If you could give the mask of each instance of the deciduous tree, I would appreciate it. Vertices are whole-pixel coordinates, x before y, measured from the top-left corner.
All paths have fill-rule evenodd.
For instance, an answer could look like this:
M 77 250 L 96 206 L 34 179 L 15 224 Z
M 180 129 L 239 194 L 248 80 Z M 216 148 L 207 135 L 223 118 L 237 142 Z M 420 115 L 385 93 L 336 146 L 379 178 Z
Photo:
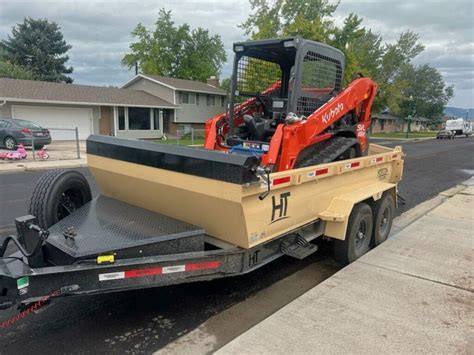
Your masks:
M 142 73 L 149 74 L 154 74 L 192 80 L 205 81 L 211 76 L 218 76 L 223 65 L 227 59 L 223 44 L 219 35 L 211 35 L 207 29 L 201 27 L 191 30 L 189 24 L 176 25 L 172 19 L 171 12 L 161 9 L 153 30 L 148 30 L 143 24 L 138 24 L 131 34 L 137 40 L 130 44 L 130 52 L 123 57 L 122 64 L 130 68 L 134 67 L 137 62 Z

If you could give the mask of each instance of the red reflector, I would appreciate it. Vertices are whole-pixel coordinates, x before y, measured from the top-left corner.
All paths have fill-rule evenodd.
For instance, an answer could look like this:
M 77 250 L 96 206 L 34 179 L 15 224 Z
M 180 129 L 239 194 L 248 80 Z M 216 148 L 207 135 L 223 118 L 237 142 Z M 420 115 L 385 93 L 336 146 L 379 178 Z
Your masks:
M 160 267 L 156 267 L 158 268 L 152 268 L 133 270 L 125 271 L 124 274 L 125 278 L 132 278 L 148 276 L 153 275 L 158 275 L 162 273 L 162 268 Z
M 376 162 L 379 162 L 383 160 L 383 157 L 377 157 L 376 160 Z
M 360 166 L 360 162 L 355 162 L 351 163 L 351 168 L 358 167 Z
M 185 267 L 185 271 L 193 271 L 211 269 L 215 269 L 219 267 L 220 266 L 220 262 L 218 261 L 212 261 L 210 262 L 206 262 L 196 263 L 186 264 Z
M 291 178 L 291 176 L 286 176 L 284 177 L 276 178 L 273 180 L 273 184 L 274 186 L 277 185 L 285 183 L 290 182 Z
M 316 170 L 315 173 L 316 176 L 323 175 L 327 173 L 328 173 L 328 168 L 323 168 L 325 169 Z

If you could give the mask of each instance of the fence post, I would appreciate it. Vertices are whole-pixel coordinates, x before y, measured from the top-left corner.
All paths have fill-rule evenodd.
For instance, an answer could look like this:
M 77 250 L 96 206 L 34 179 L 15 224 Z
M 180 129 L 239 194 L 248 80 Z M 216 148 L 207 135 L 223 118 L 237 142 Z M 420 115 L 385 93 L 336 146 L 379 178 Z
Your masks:
M 34 141 L 33 132 L 32 135 L 32 139 L 31 137 L 32 145 L 32 152 L 34 162 L 36 160 L 35 153 Z
M 179 129 L 177 129 L 176 132 L 176 137 L 177 145 L 179 145 Z
M 79 140 L 78 127 L 75 127 L 76 144 L 77 154 L 77 159 L 80 159 L 80 151 Z
M 191 142 L 193 146 L 194 144 L 194 129 L 195 128 L 191 127 Z

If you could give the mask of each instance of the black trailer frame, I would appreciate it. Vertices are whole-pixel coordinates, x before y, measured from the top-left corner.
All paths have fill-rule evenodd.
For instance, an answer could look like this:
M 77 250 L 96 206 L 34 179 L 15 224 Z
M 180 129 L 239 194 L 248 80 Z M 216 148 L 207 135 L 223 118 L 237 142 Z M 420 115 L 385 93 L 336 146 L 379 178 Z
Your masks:
M 95 294 L 164 286 L 199 281 L 206 281 L 219 278 L 241 275 L 251 272 L 284 255 L 301 259 L 317 251 L 317 246 L 309 241 L 323 235 L 324 222 L 319 220 L 315 221 L 258 246 L 248 249 L 237 247 L 208 236 L 205 237 L 206 250 L 202 251 L 114 260 L 108 263 L 99 263 L 99 259 L 81 260 L 74 264 L 57 266 L 35 267 L 30 266 L 36 256 L 26 257 L 19 252 L 10 256 L 0 257 L 0 309 L 10 307 L 16 304 L 27 305 L 53 295 L 52 298 L 64 296 Z M 16 219 L 18 235 L 18 239 L 28 251 L 28 240 L 40 238 L 41 230 L 34 223 L 34 216 L 25 216 Z M 3 240 L 10 237 L 1 237 L 0 246 Z

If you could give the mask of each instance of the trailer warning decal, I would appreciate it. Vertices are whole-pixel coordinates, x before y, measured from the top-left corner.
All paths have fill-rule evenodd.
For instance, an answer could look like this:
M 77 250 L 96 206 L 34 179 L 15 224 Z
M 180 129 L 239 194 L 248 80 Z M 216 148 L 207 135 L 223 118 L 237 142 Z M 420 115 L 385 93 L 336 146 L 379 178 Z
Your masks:
M 188 264 L 178 265 L 159 267 L 140 269 L 126 270 L 127 271 L 109 273 L 99 274 L 99 281 L 105 281 L 121 279 L 133 278 L 150 276 L 157 275 L 174 273 L 183 272 L 187 272 L 212 269 L 217 269 L 220 265 L 220 261 L 211 261 L 209 262 L 190 263 Z

